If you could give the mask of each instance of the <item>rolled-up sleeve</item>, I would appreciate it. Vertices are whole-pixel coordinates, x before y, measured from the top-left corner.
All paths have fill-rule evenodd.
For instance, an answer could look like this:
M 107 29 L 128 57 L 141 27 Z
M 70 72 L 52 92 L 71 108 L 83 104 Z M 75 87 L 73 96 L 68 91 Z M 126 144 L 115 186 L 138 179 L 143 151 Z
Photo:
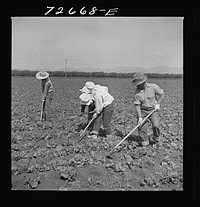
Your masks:
M 140 105 L 141 103 L 139 97 L 140 96 L 134 95 L 133 102 L 135 105 Z
M 99 113 L 101 112 L 103 108 L 102 97 L 98 94 L 97 93 L 94 97 L 95 101 L 96 112 Z
M 154 87 L 155 93 L 160 95 L 163 94 L 164 91 L 157 85 L 155 83 Z

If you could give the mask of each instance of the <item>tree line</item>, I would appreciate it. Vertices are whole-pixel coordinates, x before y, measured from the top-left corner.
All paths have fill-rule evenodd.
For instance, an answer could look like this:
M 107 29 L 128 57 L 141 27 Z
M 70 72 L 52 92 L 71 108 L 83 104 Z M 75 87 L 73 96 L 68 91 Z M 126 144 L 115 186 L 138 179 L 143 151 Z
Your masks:
M 88 72 L 70 71 L 66 72 L 62 71 L 47 71 L 51 77 L 98 77 L 102 77 L 121 78 L 132 78 L 135 73 L 136 72 L 131 73 L 127 73 L 105 72 Z M 149 78 L 183 78 L 183 75 L 181 74 L 172 74 L 164 73 L 166 74 L 154 73 L 145 73 L 148 77 Z M 35 76 L 38 71 L 22 70 L 12 70 L 11 73 L 12 76 Z

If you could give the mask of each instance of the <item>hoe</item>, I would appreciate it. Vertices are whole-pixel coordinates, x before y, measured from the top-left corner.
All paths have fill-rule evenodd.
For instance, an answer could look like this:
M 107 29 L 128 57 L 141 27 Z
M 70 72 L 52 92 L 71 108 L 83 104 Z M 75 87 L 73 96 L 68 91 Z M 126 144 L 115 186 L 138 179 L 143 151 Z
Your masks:
M 94 119 L 95 118 L 92 118 L 85 128 L 80 135 L 79 138 L 78 142 L 80 142 L 83 138 L 85 136 L 82 136 L 90 125 Z
M 40 117 L 40 121 L 42 121 L 44 113 L 45 101 L 42 101 L 42 104 Z
M 113 149 L 106 157 L 107 158 L 112 159 L 111 155 L 113 154 L 115 149 L 125 140 L 140 126 L 153 112 L 155 112 L 156 109 L 153 110 L 143 119 L 142 123 L 139 124 L 131 131 L 116 145 Z

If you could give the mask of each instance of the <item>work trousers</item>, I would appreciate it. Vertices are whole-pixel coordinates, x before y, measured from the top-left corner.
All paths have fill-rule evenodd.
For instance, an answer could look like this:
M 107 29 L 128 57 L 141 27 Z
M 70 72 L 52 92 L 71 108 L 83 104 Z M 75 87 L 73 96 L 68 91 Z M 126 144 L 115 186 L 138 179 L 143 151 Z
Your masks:
M 50 112 L 51 104 L 53 97 L 53 92 L 51 92 L 47 94 L 47 96 L 46 100 L 44 104 L 46 104 L 44 106 L 43 119 L 47 121 L 48 121 L 52 120 L 50 118 Z
M 113 101 L 112 103 L 108 105 L 104 108 L 103 109 L 96 119 L 94 121 L 93 132 L 94 134 L 98 134 L 101 126 L 102 123 L 104 128 L 104 129 L 107 135 L 109 135 L 113 132 L 111 132 L 110 124 L 112 116 L 114 110 L 114 106 Z
M 91 119 L 92 119 L 94 112 L 91 111 L 93 111 L 95 110 L 95 104 L 93 101 L 88 107 L 88 124 Z M 89 125 L 88 130 L 92 130 L 93 128 L 94 122 L 93 122 Z M 91 113 L 89 112 L 93 112 Z
M 149 135 L 148 131 L 149 127 L 149 120 L 150 122 L 152 127 L 153 133 L 153 138 L 156 140 L 158 140 L 160 135 L 159 122 L 159 117 L 158 112 L 154 112 L 142 125 L 138 127 L 138 133 L 141 139 L 141 141 L 147 141 L 149 139 Z M 141 110 L 141 115 L 143 119 L 152 111 L 142 110 Z M 137 118 L 138 120 L 138 117 Z

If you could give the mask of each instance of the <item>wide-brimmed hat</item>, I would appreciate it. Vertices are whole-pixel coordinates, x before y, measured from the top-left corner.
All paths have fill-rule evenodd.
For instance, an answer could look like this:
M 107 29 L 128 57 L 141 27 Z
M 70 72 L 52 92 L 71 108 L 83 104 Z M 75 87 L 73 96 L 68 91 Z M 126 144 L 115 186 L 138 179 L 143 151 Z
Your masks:
M 79 89 L 80 92 L 85 93 L 89 93 L 91 91 L 89 90 L 88 89 L 85 85 L 83 88 Z
M 143 74 L 145 73 L 139 72 L 137 73 L 133 76 L 132 83 L 133 83 L 137 86 L 143 83 L 147 80 L 147 76 L 145 75 Z
M 96 85 L 95 86 L 92 91 L 93 93 L 100 92 L 108 92 L 108 87 L 106 86 L 102 86 L 98 84 Z
M 36 76 L 37 79 L 45 79 L 49 77 L 49 74 L 48 73 L 44 71 L 41 71 L 37 73 Z
M 96 85 L 92 82 L 89 81 L 85 83 L 85 85 L 88 89 L 92 90 L 95 86 Z
M 92 99 L 93 99 L 91 95 L 87 93 L 82 93 L 79 97 L 82 103 L 83 104 L 90 105 L 92 103 Z

